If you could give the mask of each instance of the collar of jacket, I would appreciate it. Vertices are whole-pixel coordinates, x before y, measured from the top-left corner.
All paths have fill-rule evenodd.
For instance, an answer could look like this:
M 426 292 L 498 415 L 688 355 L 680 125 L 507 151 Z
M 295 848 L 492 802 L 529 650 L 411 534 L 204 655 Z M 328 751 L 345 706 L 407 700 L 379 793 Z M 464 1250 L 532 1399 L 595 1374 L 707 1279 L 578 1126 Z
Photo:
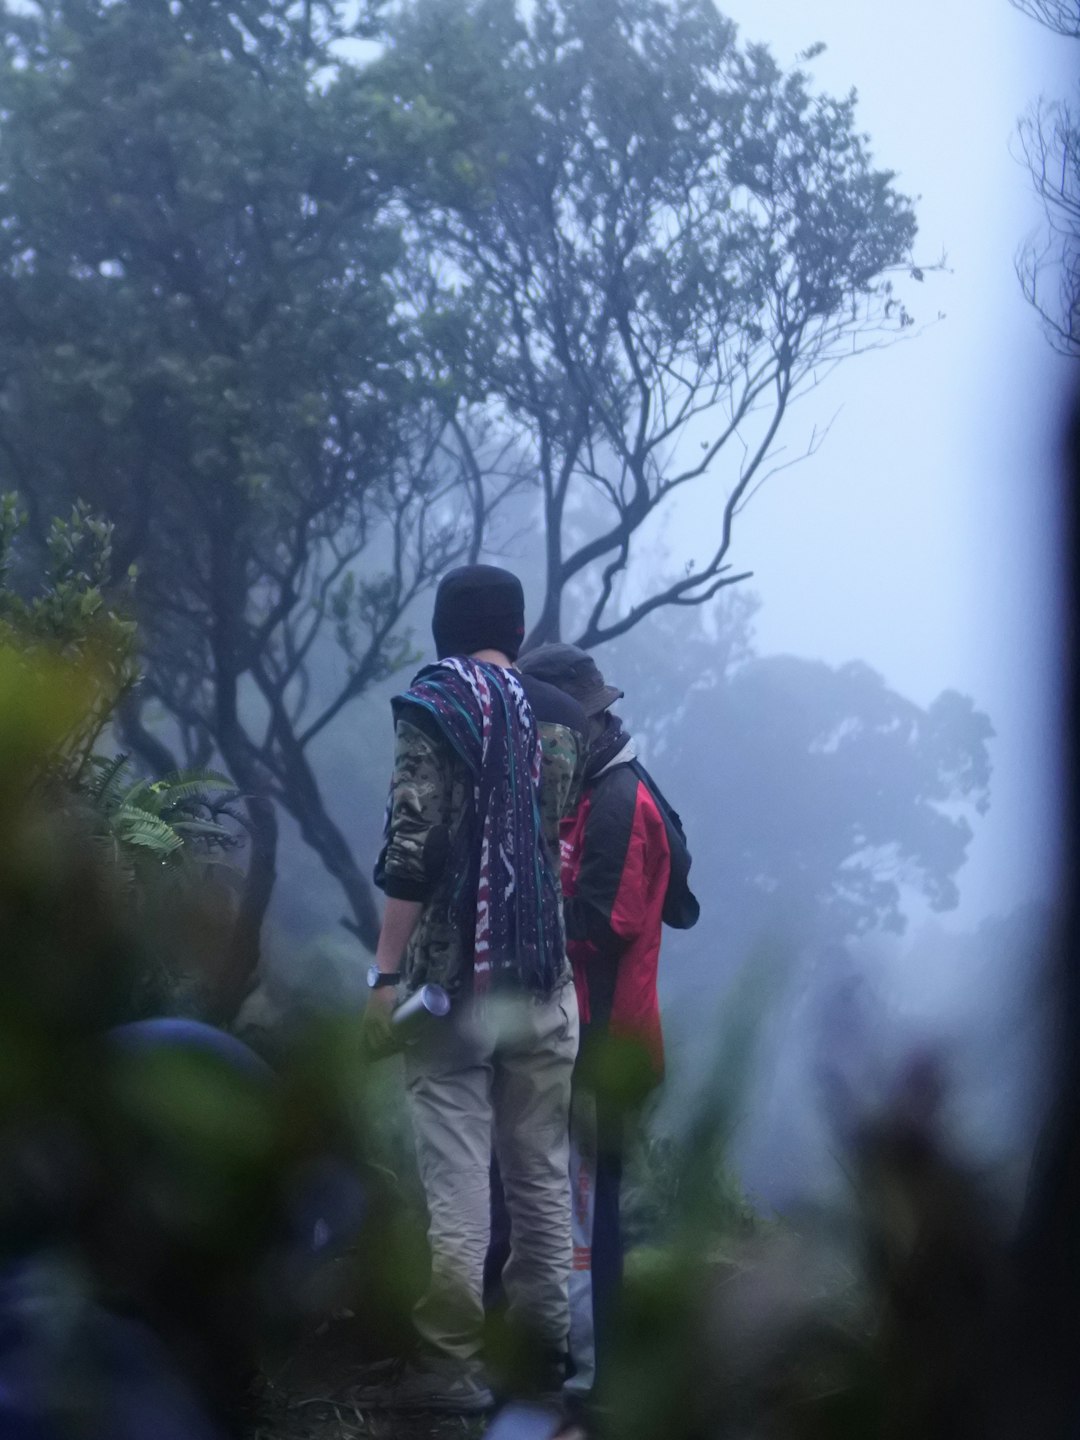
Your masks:
M 628 736 L 624 744 L 590 779 L 595 780 L 617 766 L 629 763 L 637 757 L 636 741 L 632 736 Z

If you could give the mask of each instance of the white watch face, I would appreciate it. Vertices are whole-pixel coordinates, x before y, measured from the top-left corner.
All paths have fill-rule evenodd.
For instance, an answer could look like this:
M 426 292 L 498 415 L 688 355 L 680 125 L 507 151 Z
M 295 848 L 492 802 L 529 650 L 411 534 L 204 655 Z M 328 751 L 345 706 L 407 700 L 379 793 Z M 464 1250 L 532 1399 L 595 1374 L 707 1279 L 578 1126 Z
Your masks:
M 367 983 L 369 988 L 375 988 L 380 972 L 378 965 L 372 964 L 369 968 L 367 974 Z

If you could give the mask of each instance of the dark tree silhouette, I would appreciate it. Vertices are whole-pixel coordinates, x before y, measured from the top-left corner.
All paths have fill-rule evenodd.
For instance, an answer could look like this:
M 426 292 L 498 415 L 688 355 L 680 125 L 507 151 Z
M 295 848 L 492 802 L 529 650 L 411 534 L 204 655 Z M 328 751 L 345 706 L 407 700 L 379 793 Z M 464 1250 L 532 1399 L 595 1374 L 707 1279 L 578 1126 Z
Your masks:
M 664 606 L 692 607 L 737 580 L 730 552 L 738 511 L 784 457 L 781 439 L 793 403 L 843 359 L 907 329 L 911 320 L 886 275 L 906 262 L 915 229 L 911 206 L 872 162 L 849 98 L 816 97 L 803 73 L 784 74 L 762 47 L 743 46 L 706 0 L 543 0 L 521 21 L 511 5 L 421 0 L 380 21 L 384 58 L 361 68 L 341 60 L 345 4 L 207 0 L 49 0 L 3 7 L 0 109 L 0 485 L 18 489 L 39 539 L 78 496 L 115 523 L 117 570 L 134 561 L 146 680 L 122 714 L 126 742 L 157 769 L 219 756 L 245 795 L 252 856 L 236 949 L 236 991 L 248 977 L 275 874 L 279 803 L 346 894 L 349 926 L 370 944 L 377 924 L 370 888 L 324 788 L 317 747 L 355 699 L 411 657 L 408 609 L 443 566 L 479 553 L 500 498 L 526 479 L 538 484 L 547 594 L 531 640 L 558 635 L 565 594 L 579 607 L 573 637 L 591 646 L 625 632 Z M 647 558 L 671 502 L 691 488 L 716 497 L 700 554 L 650 582 Z M 322 663 L 337 643 L 336 677 Z
M 472 182 L 449 187 L 443 175 L 424 175 L 417 229 L 486 323 L 462 361 L 532 457 L 542 494 L 547 593 L 529 644 L 561 636 L 563 595 L 574 592 L 577 618 L 565 625 L 575 641 L 591 647 L 625 632 L 662 606 L 696 606 L 740 579 L 732 563 L 733 526 L 743 505 L 776 464 L 791 405 L 839 362 L 905 329 L 911 319 L 886 277 L 909 256 L 916 228 L 911 205 L 874 164 L 855 120 L 855 99 L 814 95 L 804 73 L 784 73 L 762 46 L 736 44 L 735 27 L 706 0 L 542 0 L 521 20 L 511 7 L 447 0 L 417 5 L 403 16 L 382 66 L 383 84 L 406 116 L 420 110 L 438 115 L 478 158 Z M 709 493 L 712 517 L 698 549 L 676 572 L 638 583 L 665 513 L 688 488 Z
M 991 723 L 968 698 L 947 690 L 924 708 L 897 693 L 869 666 L 859 661 L 837 667 L 791 656 L 759 656 L 748 628 L 753 602 L 741 596 L 739 606 L 697 625 L 675 611 L 654 619 L 648 649 L 637 635 L 599 657 L 607 677 L 626 691 L 625 714 L 645 742 L 649 766 L 686 821 L 696 872 L 709 878 L 702 894 L 704 922 L 682 948 L 702 947 L 701 965 L 733 971 L 763 937 L 781 937 L 809 950 L 838 945 L 874 929 L 902 931 L 906 898 L 918 894 L 935 910 L 948 910 L 958 902 L 956 879 L 973 832 L 965 812 L 982 813 L 988 806 Z
M 117 572 L 135 562 L 145 679 L 122 713 L 125 741 L 158 770 L 219 755 L 245 795 L 252 855 L 237 935 L 234 993 L 240 993 L 257 955 L 260 923 L 274 883 L 278 801 L 345 891 L 350 928 L 373 945 L 378 920 L 370 888 L 323 793 L 311 752 L 319 736 L 369 685 L 405 663 L 412 649 L 401 622 L 414 599 L 447 564 L 478 552 L 491 503 L 505 482 L 490 475 L 483 495 L 474 482 L 486 434 L 426 338 L 455 323 L 454 311 L 403 249 L 389 205 L 402 167 L 415 162 L 407 135 L 389 157 L 380 138 L 380 99 L 333 61 L 337 5 L 180 3 L 127 5 L 58 0 L 26 10 L 7 10 L 0 78 L 0 484 L 17 486 L 40 538 L 77 495 L 114 521 Z M 317 647 L 337 641 L 341 656 L 332 685 L 313 685 L 309 662 Z M 484 467 L 512 483 L 514 474 L 489 447 Z
M 1042 236 L 1021 246 L 1015 266 L 1024 294 L 1042 318 L 1046 332 L 1055 348 L 1067 355 L 1080 357 L 1080 118 L 1067 101 L 1040 99 L 1019 123 L 1018 131 L 1022 157 L 1044 211 L 1046 224 Z M 1064 37 L 1080 40 L 1080 0 L 1011 0 L 1015 7 Z
M 1023 13 L 1035 19 L 1060 34 L 1080 39 L 1080 4 L 1075 0 L 1011 0 L 1012 4 Z

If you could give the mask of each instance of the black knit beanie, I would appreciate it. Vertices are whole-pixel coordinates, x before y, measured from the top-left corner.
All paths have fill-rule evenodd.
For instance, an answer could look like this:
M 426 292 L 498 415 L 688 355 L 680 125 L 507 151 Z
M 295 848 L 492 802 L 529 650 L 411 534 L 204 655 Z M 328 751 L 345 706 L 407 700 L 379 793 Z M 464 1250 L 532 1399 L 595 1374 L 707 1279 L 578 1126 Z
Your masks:
M 453 655 L 468 655 L 484 649 L 494 649 L 505 653 L 511 660 L 516 659 L 524 637 L 524 597 L 520 580 L 509 571 L 488 565 L 469 565 L 449 571 L 442 579 L 437 590 L 432 626 L 436 652 L 440 659 Z

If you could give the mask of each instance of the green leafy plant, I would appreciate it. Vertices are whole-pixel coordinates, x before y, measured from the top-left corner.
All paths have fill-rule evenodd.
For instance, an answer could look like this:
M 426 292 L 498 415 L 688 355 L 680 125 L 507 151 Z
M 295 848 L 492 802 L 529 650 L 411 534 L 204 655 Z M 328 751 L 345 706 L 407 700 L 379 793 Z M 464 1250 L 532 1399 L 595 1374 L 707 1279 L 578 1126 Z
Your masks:
M 35 567 L 35 585 L 23 588 L 17 584 L 21 558 L 18 543 L 26 518 L 14 494 L 0 495 L 0 646 L 12 655 L 23 685 L 30 691 L 57 660 L 64 664 L 84 698 L 72 711 L 65 733 L 44 753 L 45 763 L 36 778 L 69 787 L 79 786 L 114 711 L 139 678 L 137 628 L 126 607 L 134 572 L 130 572 L 123 586 L 111 586 L 113 527 L 79 501 L 66 519 L 54 518 L 49 527 L 43 565 Z
M 113 527 L 79 502 L 68 519 L 54 518 L 49 528 L 44 567 L 32 587 L 19 588 L 19 537 L 26 520 L 15 495 L 0 496 L 0 645 L 9 653 L 9 682 L 31 706 L 43 684 L 52 696 L 57 689 L 57 666 L 76 693 L 64 726 L 38 754 L 28 778 L 64 810 L 74 811 L 127 882 L 144 881 L 161 866 L 190 878 L 197 866 L 220 862 L 221 852 L 237 845 L 239 836 L 228 807 L 237 790 L 229 778 L 209 769 L 180 770 L 152 780 L 133 775 L 129 754 L 104 755 L 96 750 L 119 704 L 139 680 L 136 624 L 125 611 L 135 573 L 130 571 L 125 585 L 111 586 Z
M 212 770 L 179 771 L 154 781 L 132 776 L 129 756 L 121 754 L 114 757 L 92 756 L 77 796 L 90 818 L 94 834 L 107 849 L 112 860 L 132 879 L 140 867 L 148 863 L 190 870 L 195 863 L 214 863 L 214 854 L 238 844 L 237 831 L 221 821 L 232 816 L 227 805 L 237 794 L 230 779 Z

